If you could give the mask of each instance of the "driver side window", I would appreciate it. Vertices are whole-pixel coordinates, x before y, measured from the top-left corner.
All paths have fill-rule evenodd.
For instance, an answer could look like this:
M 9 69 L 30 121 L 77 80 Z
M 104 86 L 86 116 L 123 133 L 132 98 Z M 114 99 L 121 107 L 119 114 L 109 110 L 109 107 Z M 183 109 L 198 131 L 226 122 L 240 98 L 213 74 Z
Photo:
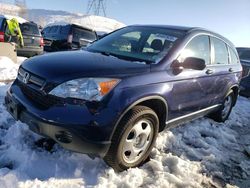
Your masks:
M 192 39 L 187 45 L 181 53 L 179 57 L 178 56 L 178 60 L 181 64 L 187 57 L 192 57 L 199 58 L 204 60 L 206 64 L 210 64 L 210 48 L 209 37 L 204 35 L 200 36 L 198 36 Z

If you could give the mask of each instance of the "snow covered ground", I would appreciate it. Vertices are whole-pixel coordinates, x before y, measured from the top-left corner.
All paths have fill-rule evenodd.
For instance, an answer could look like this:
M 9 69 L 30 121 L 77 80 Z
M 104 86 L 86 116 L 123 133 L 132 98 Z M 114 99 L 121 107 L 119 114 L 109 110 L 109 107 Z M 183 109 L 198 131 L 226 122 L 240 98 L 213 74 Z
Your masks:
M 92 186 L 101 187 L 216 187 L 236 185 L 240 187 L 250 187 L 250 165 L 249 154 L 245 151 L 250 145 L 250 100 L 242 97 L 241 96 L 229 119 L 226 123 L 217 123 L 207 118 L 202 118 L 191 122 L 174 129 L 165 131 L 159 135 L 156 146 L 151 155 L 152 159 L 146 164 L 139 168 L 131 169 L 121 173 L 116 173 L 104 163 L 101 159 L 97 158 L 93 160 L 86 155 L 74 153 L 66 150 L 55 144 L 52 154 L 36 146 L 34 143 L 40 137 L 31 132 L 26 125 L 19 122 L 15 122 L 11 116 L 7 113 L 3 105 L 4 96 L 9 85 L 0 84 L 0 188 L 9 187 L 76 187 Z
M 16 77 L 19 65 L 27 58 L 23 57 L 17 57 L 17 62 L 15 63 L 9 58 L 4 56 L 0 56 L 0 82 L 6 81 L 7 82 L 11 80 L 15 79 L 15 76 Z
M 224 123 L 217 123 L 210 119 L 206 118 L 199 119 L 170 130 L 166 130 L 159 135 L 156 145 L 152 152 L 150 161 L 143 166 L 120 173 L 116 173 L 99 158 L 93 160 L 86 155 L 71 152 L 62 148 L 58 145 L 55 145 L 51 153 L 39 147 L 34 144 L 40 137 L 29 130 L 27 126 L 20 122 L 15 122 L 13 118 L 7 113 L 3 104 L 5 94 L 9 86 L 0 82 L 0 188 L 23 187 L 92 187 L 178 187 L 235 187 L 250 187 L 250 99 L 240 97 L 228 121 Z M 6 68 L 6 75 L 12 75 L 11 66 L 9 66 L 9 74 Z

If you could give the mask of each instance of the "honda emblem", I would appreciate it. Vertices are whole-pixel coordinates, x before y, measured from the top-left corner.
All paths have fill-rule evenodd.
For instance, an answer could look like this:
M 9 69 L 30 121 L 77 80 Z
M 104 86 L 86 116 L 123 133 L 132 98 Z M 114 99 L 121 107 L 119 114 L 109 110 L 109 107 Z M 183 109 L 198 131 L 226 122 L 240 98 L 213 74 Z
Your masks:
M 26 85 L 28 83 L 30 76 L 28 72 L 25 72 L 23 78 L 22 82 L 23 81 Z

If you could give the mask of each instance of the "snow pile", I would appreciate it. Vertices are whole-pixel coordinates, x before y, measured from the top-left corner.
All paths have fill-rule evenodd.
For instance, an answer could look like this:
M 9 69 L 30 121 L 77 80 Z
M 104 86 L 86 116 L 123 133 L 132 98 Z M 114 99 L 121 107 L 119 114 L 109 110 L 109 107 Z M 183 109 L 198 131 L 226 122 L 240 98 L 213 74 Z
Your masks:
M 16 75 L 17 75 L 17 71 L 19 66 L 10 59 L 11 58 L 0 56 L 0 81 L 6 81 L 15 79 Z
M 0 56 L 0 82 L 7 81 L 7 82 L 15 79 L 16 78 L 19 65 L 25 60 L 28 58 L 24 57 L 17 57 L 17 63 L 15 63 L 9 58 L 4 56 Z
M 250 144 L 250 107 L 250 100 L 242 97 L 239 98 L 238 102 L 229 119 L 226 123 L 217 123 L 207 118 L 203 118 L 196 120 L 174 129 L 165 131 L 159 134 L 156 145 L 152 152 L 150 161 L 141 167 L 127 170 L 121 173 L 116 173 L 104 163 L 101 159 L 97 158 L 93 160 L 86 155 L 71 152 L 62 148 L 56 144 L 51 152 L 46 151 L 38 147 L 33 143 L 40 138 L 40 137 L 29 130 L 25 124 L 19 122 L 15 122 L 11 116 L 7 113 L 3 105 L 4 96 L 9 85 L 0 84 L 0 188 L 12 187 L 93 187 L 159 187 L 221 187 L 225 186 L 230 187 L 236 185 L 240 187 L 250 187 L 250 162 L 245 150 Z
M 19 56 L 17 58 L 17 64 L 20 65 L 27 59 L 27 57 L 23 57 Z

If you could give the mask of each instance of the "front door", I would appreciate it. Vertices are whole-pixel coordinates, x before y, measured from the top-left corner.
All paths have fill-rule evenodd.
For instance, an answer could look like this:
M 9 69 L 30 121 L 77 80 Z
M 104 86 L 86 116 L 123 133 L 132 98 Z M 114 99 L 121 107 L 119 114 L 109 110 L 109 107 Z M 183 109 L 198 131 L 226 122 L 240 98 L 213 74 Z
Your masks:
M 173 82 L 173 86 L 172 93 L 170 97 L 170 102 L 169 100 L 171 111 L 170 109 L 169 119 L 171 119 L 186 115 L 206 108 L 211 106 L 212 97 L 214 85 L 214 81 L 212 77 L 213 71 L 207 68 L 206 68 L 203 70 L 183 69 L 180 73 L 176 75 Z M 193 38 L 182 51 L 177 59 L 179 63 L 183 63 L 186 58 L 190 57 L 194 57 L 199 58 L 205 60 L 206 65 L 211 64 L 211 60 L 210 41 L 209 37 L 205 35 L 200 35 Z

